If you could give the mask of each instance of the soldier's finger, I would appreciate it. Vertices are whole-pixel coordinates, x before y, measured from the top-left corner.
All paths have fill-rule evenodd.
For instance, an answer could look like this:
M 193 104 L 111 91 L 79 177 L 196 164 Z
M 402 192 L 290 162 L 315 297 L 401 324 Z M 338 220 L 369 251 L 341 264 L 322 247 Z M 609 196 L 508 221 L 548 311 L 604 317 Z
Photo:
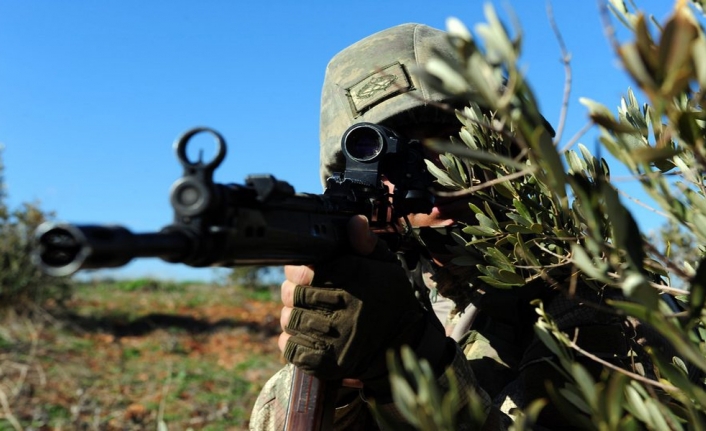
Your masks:
M 280 318 L 280 325 L 283 331 L 287 328 L 293 308 L 286 306 L 282 308 Z
M 314 275 L 314 271 L 312 267 L 301 265 L 288 265 L 284 267 L 284 272 L 286 279 L 294 283 L 294 284 L 309 285 L 313 279 Z
M 361 215 L 355 215 L 349 221 L 347 227 L 349 240 L 354 251 L 364 256 L 372 253 L 378 241 L 377 235 L 370 231 L 369 222 L 365 216 Z
M 349 240 L 354 251 L 361 255 L 371 259 L 392 262 L 396 262 L 397 260 L 394 254 L 390 250 L 387 243 L 370 230 L 368 219 L 364 216 L 358 215 L 351 218 L 347 225 Z
M 295 288 L 296 288 L 297 284 L 292 282 L 286 279 L 282 284 L 280 289 L 281 299 L 283 305 L 289 307 L 294 307 L 294 301 L 293 297 Z
M 278 347 L 281 352 L 284 353 L 286 346 L 287 342 L 291 336 L 291 335 L 284 332 L 282 333 L 281 333 L 278 339 Z

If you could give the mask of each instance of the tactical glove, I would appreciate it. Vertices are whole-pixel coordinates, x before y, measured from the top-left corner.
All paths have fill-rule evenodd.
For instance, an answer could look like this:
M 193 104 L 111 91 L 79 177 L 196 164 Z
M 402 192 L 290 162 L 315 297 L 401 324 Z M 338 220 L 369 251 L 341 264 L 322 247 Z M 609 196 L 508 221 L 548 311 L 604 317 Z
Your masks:
M 355 255 L 348 255 L 336 259 L 325 265 L 317 265 L 311 286 L 297 286 L 294 291 L 294 306 L 285 331 L 292 335 L 287 341 L 284 351 L 285 358 L 304 371 L 326 380 L 339 380 L 343 378 L 357 378 L 364 381 L 378 379 L 386 374 L 385 353 L 390 348 L 397 348 L 405 344 L 415 347 L 423 335 L 428 324 L 425 311 L 416 298 L 405 271 L 397 262 L 383 261 Z

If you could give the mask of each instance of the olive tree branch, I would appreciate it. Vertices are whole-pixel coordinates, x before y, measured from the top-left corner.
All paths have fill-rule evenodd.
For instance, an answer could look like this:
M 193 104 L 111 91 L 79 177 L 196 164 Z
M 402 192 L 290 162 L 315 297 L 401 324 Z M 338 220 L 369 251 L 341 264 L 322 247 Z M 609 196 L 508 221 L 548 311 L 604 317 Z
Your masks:
M 547 13 L 550 24 L 560 48 L 561 54 L 561 58 L 560 60 L 564 67 L 565 73 L 564 89 L 559 121 L 557 128 L 555 139 L 555 143 L 561 142 L 561 139 L 565 125 L 568 112 L 568 107 L 572 84 L 572 71 L 570 62 L 571 56 L 567 49 L 561 33 L 556 22 L 550 2 L 548 0 L 547 5 Z
M 602 365 L 615 371 L 626 375 L 637 381 L 660 388 L 666 391 L 679 391 L 679 389 L 675 386 L 659 382 L 645 377 L 639 374 L 626 370 L 603 359 L 579 347 L 575 341 L 578 334 L 579 327 L 575 329 L 574 339 L 568 341 L 569 347 L 592 360 L 596 361 Z

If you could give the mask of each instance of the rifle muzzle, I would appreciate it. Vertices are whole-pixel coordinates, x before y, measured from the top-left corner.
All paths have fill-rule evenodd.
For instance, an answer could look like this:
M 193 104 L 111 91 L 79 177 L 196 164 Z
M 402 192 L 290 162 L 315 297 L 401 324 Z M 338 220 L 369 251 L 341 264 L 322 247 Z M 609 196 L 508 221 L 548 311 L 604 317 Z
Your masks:
M 60 223 L 46 222 L 38 227 L 35 236 L 36 245 L 33 257 L 34 261 L 45 273 L 55 276 L 65 276 L 70 275 L 81 269 L 109 268 L 123 266 L 136 257 L 156 257 L 176 261 L 188 252 L 190 243 L 186 236 L 178 232 L 163 232 L 136 234 L 121 226 L 74 225 Z

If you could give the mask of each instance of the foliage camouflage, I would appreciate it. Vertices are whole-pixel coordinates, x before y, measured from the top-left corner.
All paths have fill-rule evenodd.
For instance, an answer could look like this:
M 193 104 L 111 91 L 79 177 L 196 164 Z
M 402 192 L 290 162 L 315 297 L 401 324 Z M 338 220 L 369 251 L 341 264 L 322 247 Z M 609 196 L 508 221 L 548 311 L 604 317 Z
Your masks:
M 32 236 L 37 226 L 51 215 L 42 211 L 35 203 L 24 203 L 20 208 L 10 209 L 6 202 L 6 192 L 3 177 L 3 170 L 2 158 L 0 158 L 0 312 L 10 307 L 19 310 L 26 309 L 29 305 L 37 304 L 49 299 L 62 300 L 69 294 L 69 283 L 67 279 L 50 277 L 41 273 L 31 261 L 30 255 L 32 244 Z
M 469 99 L 469 107 L 458 114 L 463 126 L 457 139 L 431 144 L 440 154 L 444 169 L 428 166 L 439 182 L 458 195 L 467 195 L 478 223 L 458 233 L 455 263 L 472 267 L 470 282 L 476 287 L 519 288 L 539 277 L 555 286 L 569 291 L 577 282 L 598 288 L 619 289 L 627 300 L 607 303 L 616 313 L 631 316 L 650 324 L 670 342 L 679 356 L 671 358 L 653 357 L 659 369 L 659 382 L 626 372 L 615 372 L 595 382 L 583 367 L 572 361 L 577 349 L 570 336 L 563 334 L 538 302 L 539 319 L 534 331 L 560 359 L 564 371 L 574 380 L 571 387 L 556 389 L 553 397 L 562 409 L 587 415 L 574 415 L 578 427 L 597 430 L 650 429 L 706 429 L 706 392 L 701 378 L 693 378 L 706 372 L 704 309 L 706 298 L 706 266 L 700 253 L 691 256 L 701 260 L 691 263 L 665 253 L 645 240 L 630 212 L 621 203 L 618 190 L 610 181 L 610 170 L 605 160 L 591 153 L 585 145 L 549 139 L 534 96 L 520 67 L 521 34 L 512 38 L 490 4 L 485 8 L 486 22 L 475 26 L 475 36 L 457 19 L 448 19 L 449 40 L 458 50 L 457 62 L 430 61 L 420 73 L 440 90 Z M 623 43 L 611 39 L 619 58 L 647 101 L 642 103 L 630 88 L 620 102 L 617 114 L 594 100 L 582 99 L 603 147 L 629 170 L 660 208 L 660 212 L 698 245 L 706 244 L 706 185 L 702 174 L 706 169 L 706 117 L 701 108 L 706 86 L 706 37 L 696 15 L 702 13 L 701 2 L 677 1 L 673 14 L 662 24 L 618 0 L 601 5 L 604 17 L 609 12 L 631 31 L 631 41 Z M 433 412 L 447 411 L 457 397 L 439 398 L 429 386 L 433 381 L 413 359 L 401 358 L 414 384 L 404 384 L 398 367 L 392 379 L 401 411 L 413 411 L 421 415 L 416 422 L 421 429 L 452 429 Z M 514 429 L 529 429 L 542 406 L 541 402 L 528 407 Z M 677 313 L 663 299 L 675 296 L 684 299 L 684 311 Z M 433 409 L 415 408 L 420 402 L 433 402 Z

